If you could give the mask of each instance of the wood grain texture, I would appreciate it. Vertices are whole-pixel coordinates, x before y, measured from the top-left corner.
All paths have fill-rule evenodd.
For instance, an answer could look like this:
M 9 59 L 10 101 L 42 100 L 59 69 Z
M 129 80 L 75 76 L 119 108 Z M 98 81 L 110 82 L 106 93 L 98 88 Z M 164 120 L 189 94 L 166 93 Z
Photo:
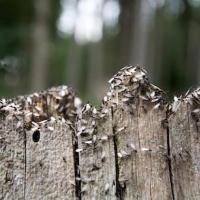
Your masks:
M 80 121 L 83 124 L 79 127 L 85 127 L 82 131 L 79 136 L 79 149 L 81 150 L 79 154 L 80 164 L 81 186 L 81 193 L 82 191 L 81 199 L 102 200 L 116 200 L 116 184 L 115 180 L 116 180 L 115 158 L 113 138 L 112 125 L 111 110 L 107 110 L 107 114 L 98 113 L 96 114 L 92 113 L 92 108 L 85 113 Z M 84 124 L 85 121 L 88 124 Z
M 113 110 L 113 124 L 115 139 L 115 152 L 117 156 L 117 195 L 119 199 L 134 199 L 162 199 L 167 200 L 172 199 L 172 193 L 169 174 L 167 154 L 168 154 L 167 137 L 167 129 L 164 129 L 162 125 L 164 120 L 166 120 L 166 108 L 163 99 L 161 90 L 155 86 L 149 83 L 148 79 L 144 70 L 139 67 L 125 67 L 116 74 L 111 81 L 111 87 L 110 92 L 112 95 L 108 101 Z
M 17 199 L 21 200 L 24 199 L 25 183 L 25 146 L 24 141 L 23 120 L 23 116 L 18 116 L 12 115 L 6 112 L 0 114 L 0 170 L 0 199 L 3 200 Z
M 66 86 L 61 86 L 57 88 L 52 88 L 46 91 L 26 96 L 17 97 L 16 99 L 7 100 L 3 99 L 0 102 L 0 162 L 0 199 L 75 199 L 75 186 L 74 142 L 74 132 L 72 128 L 72 122 L 68 121 L 74 119 L 76 115 L 75 97 L 71 89 Z
M 172 114 L 169 118 L 169 127 L 170 141 L 172 165 L 172 169 L 173 183 L 175 199 L 190 200 L 196 200 L 200 199 L 200 138 L 198 125 L 199 119 L 199 105 L 195 105 L 191 97 L 189 103 L 187 99 L 182 99 L 177 102 L 178 106 L 176 112 Z
M 136 114 L 130 114 L 130 110 L 129 110 L 123 106 L 123 111 L 119 107 L 114 114 L 114 116 L 116 127 L 116 132 L 121 126 L 125 127 L 125 129 L 119 133 L 117 133 L 116 139 L 118 156 L 119 174 L 119 182 L 121 191 L 119 192 L 119 196 L 123 199 L 167 199 L 172 199 L 171 194 L 167 160 L 166 156 L 167 152 L 166 132 L 161 126 L 161 122 L 165 117 L 164 113 L 160 111 L 156 112 L 149 110 L 144 112 L 141 104 L 139 104 L 134 112 Z M 126 120 L 123 119 L 126 117 Z
M 167 132 L 162 126 L 162 122 L 165 118 L 165 112 L 162 110 L 154 110 L 148 105 L 140 102 L 133 108 L 127 107 L 124 105 L 118 106 L 114 114 L 116 141 L 117 145 L 119 176 L 119 197 L 122 199 L 153 199 L 157 200 L 162 199 L 170 200 L 172 197 L 167 158 Z M 125 129 L 121 130 L 122 126 Z
M 47 123 L 43 126 L 38 129 L 40 134 L 40 138 L 38 142 L 33 142 L 33 135 L 35 130 L 27 131 L 26 134 L 26 187 L 25 199 L 53 199 L 62 199 L 60 200 L 69 199 L 75 199 L 75 181 L 74 162 L 72 138 L 72 132 L 68 126 L 64 123 L 58 120 L 54 120 Z
M 73 91 L 66 86 L 62 86 L 38 93 L 10 100 L 0 99 L 0 200 L 8 200 L 12 199 L 23 200 L 111 200 L 200 200 L 200 93 L 200 89 L 179 98 L 175 97 L 172 104 L 165 104 L 162 90 L 150 83 L 144 69 L 138 66 L 130 66 L 122 69 L 109 80 L 110 87 L 99 110 L 88 104 L 82 106 L 79 98 L 75 97 Z

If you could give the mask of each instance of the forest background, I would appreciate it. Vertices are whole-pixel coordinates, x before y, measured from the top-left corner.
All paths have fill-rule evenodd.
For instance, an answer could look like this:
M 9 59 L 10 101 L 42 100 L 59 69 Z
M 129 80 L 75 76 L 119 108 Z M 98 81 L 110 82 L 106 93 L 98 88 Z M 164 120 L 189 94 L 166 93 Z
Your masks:
M 0 97 L 12 97 L 42 90 L 52 86 L 63 85 L 68 85 L 75 88 L 77 94 L 85 100 L 98 105 L 108 86 L 107 82 L 112 75 L 124 66 L 138 64 L 145 67 L 149 74 L 151 81 L 166 91 L 170 96 L 177 95 L 185 91 L 189 88 L 195 88 L 200 85 L 200 0 L 0 0 Z

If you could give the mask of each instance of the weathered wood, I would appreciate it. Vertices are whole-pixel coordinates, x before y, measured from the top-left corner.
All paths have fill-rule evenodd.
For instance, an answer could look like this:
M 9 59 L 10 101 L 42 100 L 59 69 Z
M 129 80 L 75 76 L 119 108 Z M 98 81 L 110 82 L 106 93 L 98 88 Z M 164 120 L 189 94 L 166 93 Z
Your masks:
M 7 111 L 2 111 L 0 114 L 0 199 L 10 200 L 11 199 L 24 199 L 25 183 L 25 137 L 23 127 L 23 116 L 20 115 L 16 116 L 11 114 Z
M 113 107 L 114 135 L 115 135 L 116 153 L 118 158 L 117 167 L 118 169 L 117 192 L 119 199 L 152 199 L 157 200 L 161 199 L 165 200 L 172 199 L 172 195 L 170 181 L 167 158 L 167 131 L 163 127 L 162 122 L 166 119 L 165 105 L 163 104 L 163 100 L 160 89 L 154 86 L 149 83 L 145 71 L 138 67 L 136 68 L 125 68 L 117 74 L 111 82 L 111 93 L 113 93 L 113 99 L 110 100 Z
M 80 99 L 75 96 L 73 91 L 66 86 L 61 86 L 27 96 L 22 96 L 12 100 L 1 99 L 0 104 L 0 200 L 20 199 L 29 200 L 37 199 L 104 200 L 196 200 L 200 199 L 200 124 L 200 89 L 179 98 L 175 97 L 173 103 L 169 105 L 165 103 L 160 89 L 149 82 L 146 73 L 142 68 L 130 66 L 122 69 L 109 81 L 111 87 L 104 98 L 100 110 L 86 103 L 82 108 Z
M 65 119 L 63 122 L 59 120 L 52 120 L 48 122 L 35 129 L 31 129 L 30 131 L 26 131 L 26 182 L 25 199 L 45 199 L 62 199 L 75 199 L 75 177 L 74 164 L 73 145 L 72 132 L 65 122 Z
M 65 86 L 57 87 L 49 90 L 23 97 L 19 97 L 15 99 L 7 101 L 3 99 L 0 105 L 1 116 L 0 127 L 0 190 L 1 188 L 0 199 L 67 199 L 75 199 L 75 193 L 76 189 L 75 180 L 74 145 L 74 130 L 70 128 L 72 123 L 68 120 L 75 120 L 77 105 L 75 105 L 75 97 L 72 91 Z
M 81 186 L 81 199 L 99 199 L 112 200 L 116 199 L 116 176 L 115 157 L 113 137 L 112 120 L 111 109 L 106 108 L 102 108 L 101 112 L 97 112 L 96 109 L 91 107 L 88 103 L 82 110 L 85 110 L 79 120 L 79 126 L 77 134 L 78 135 L 79 143 L 77 151 L 80 151 L 79 155 L 80 163 L 79 161 L 80 166 Z
M 121 199 L 165 199 L 167 200 L 172 199 L 172 195 L 167 158 L 167 132 L 161 126 L 162 121 L 165 117 L 164 112 L 151 110 L 144 110 L 143 104 L 141 102 L 134 110 L 135 114 L 130 114 L 130 108 L 119 108 L 114 112 L 116 141 L 116 148 L 118 156 L 118 174 L 119 172 L 118 181 L 118 194 Z
M 200 199 L 200 146 L 199 123 L 200 116 L 199 97 L 199 90 L 192 93 L 184 98 L 176 99 L 173 103 L 170 110 L 172 113 L 169 118 L 169 127 L 171 159 L 172 168 L 171 174 L 173 179 L 172 182 L 174 189 L 174 199 L 191 200 L 196 200 Z

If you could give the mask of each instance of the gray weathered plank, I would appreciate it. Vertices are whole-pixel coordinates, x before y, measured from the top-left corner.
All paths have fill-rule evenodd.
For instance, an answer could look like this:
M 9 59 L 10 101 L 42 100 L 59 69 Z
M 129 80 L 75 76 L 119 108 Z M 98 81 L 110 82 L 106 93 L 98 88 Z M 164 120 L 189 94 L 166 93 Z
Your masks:
M 175 100 L 172 105 L 171 109 L 172 113 L 169 118 L 169 128 L 170 140 L 171 154 L 172 172 L 174 192 L 175 199 L 190 200 L 196 200 L 200 199 L 200 146 L 199 123 L 200 114 L 199 99 L 199 89 L 188 96 L 184 99 Z M 198 97 L 198 99 L 195 98 Z
M 0 102 L 0 114 L 5 117 L 1 120 L 0 129 L 1 150 L 0 159 L 1 160 L 0 167 L 1 199 L 75 199 L 75 190 L 74 149 L 73 142 L 74 144 L 73 130 L 69 126 L 73 123 L 64 119 L 74 120 L 76 116 L 76 110 L 81 102 L 76 103 L 75 98 L 72 90 L 66 86 L 60 86 L 60 87 L 48 89 L 49 90 L 27 96 L 22 96 L 12 100 L 8 100 L 2 99 Z M 40 134 L 40 140 L 35 142 L 32 140 L 37 140 L 37 134 Z M 36 133 L 34 137 L 32 136 Z
M 112 125 L 111 110 L 106 108 L 97 113 L 95 108 L 89 108 L 89 103 L 84 107 L 89 109 L 84 112 L 82 117 L 79 120 L 78 137 L 79 143 L 77 151 L 79 151 L 79 158 L 81 181 L 81 199 L 86 200 L 90 199 L 93 200 L 116 200 L 116 181 L 115 183 L 116 178 L 115 159 L 113 138 Z
M 11 112 L 1 110 L 0 113 L 0 199 L 8 200 L 15 199 L 24 199 L 25 183 L 25 149 L 24 140 L 23 121 L 23 117 L 19 115 L 18 116 L 12 115 L 12 109 L 9 105 L 7 107 Z
M 80 112 L 81 100 L 75 97 L 73 91 L 66 86 L 62 86 L 45 91 L 7 101 L 3 99 L 0 103 L 0 199 L 46 199 L 119 200 L 180 200 L 196 200 L 200 198 L 200 121 L 200 89 L 180 99 L 175 98 L 173 104 L 168 107 L 164 102 L 161 89 L 149 83 L 146 72 L 138 66 L 134 67 L 130 66 L 122 69 L 109 81 L 110 89 L 104 98 L 103 103 L 99 111 L 87 103 Z
M 123 199 L 167 199 L 172 199 L 167 159 L 167 151 L 166 138 L 167 134 L 165 130 L 161 127 L 161 123 L 162 119 L 165 119 L 164 113 L 160 112 L 155 112 L 151 110 L 144 113 L 141 107 L 137 109 L 139 109 L 140 114 L 135 113 L 135 117 L 131 116 L 129 111 L 123 108 L 123 111 L 119 109 L 114 113 L 114 118 L 116 121 L 116 138 L 118 158 L 119 176 L 119 190 L 121 187 L 121 191 L 119 191 L 119 195 Z M 122 131 L 118 132 L 122 127 L 126 128 Z
M 160 89 L 150 84 L 147 79 L 145 72 L 138 67 L 127 67 L 118 72 L 111 81 L 111 92 L 113 95 L 109 101 L 113 106 L 113 112 L 114 130 L 116 149 L 116 153 L 118 156 L 117 168 L 118 173 L 117 178 L 117 191 L 119 199 L 125 199 L 129 200 L 140 199 L 168 200 L 172 199 L 172 193 L 171 189 L 167 158 L 167 131 L 162 127 L 162 123 L 166 116 Z
M 25 199 L 49 199 L 75 199 L 75 180 L 74 163 L 72 131 L 70 129 L 67 125 L 65 121 L 63 122 L 59 120 L 52 120 L 37 128 L 33 128 L 29 131 L 26 131 L 26 188 Z M 34 134 L 40 134 L 40 139 L 36 142 L 33 141 L 34 137 Z

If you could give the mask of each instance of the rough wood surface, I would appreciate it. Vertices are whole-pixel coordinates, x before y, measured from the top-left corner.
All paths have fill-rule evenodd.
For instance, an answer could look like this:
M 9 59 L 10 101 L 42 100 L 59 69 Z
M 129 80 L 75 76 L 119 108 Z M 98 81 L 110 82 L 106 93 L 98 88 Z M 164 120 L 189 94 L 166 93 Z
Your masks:
M 195 90 L 192 94 L 188 95 L 184 98 L 176 99 L 172 105 L 171 111 L 172 113 L 169 119 L 169 130 L 170 140 L 171 156 L 172 170 L 174 193 L 174 199 L 192 200 L 196 200 L 200 199 L 200 145 L 199 124 L 200 110 L 199 103 L 199 99 L 200 95 L 199 90 Z
M 80 151 L 79 155 L 80 163 L 79 161 L 80 167 L 81 195 L 81 199 L 99 199 L 112 200 L 116 199 L 116 173 L 114 145 L 113 138 L 112 119 L 111 110 L 106 108 L 101 110 L 101 112 L 97 112 L 96 109 L 91 107 L 87 104 L 83 109 L 84 110 L 83 115 L 80 120 L 78 135 L 79 143 L 77 151 Z
M 46 123 L 41 127 L 37 127 L 40 129 L 34 129 L 26 132 L 26 182 L 25 199 L 31 199 L 29 200 L 38 199 L 46 199 L 50 200 L 59 199 L 63 200 L 67 198 L 70 199 L 75 199 L 75 177 L 74 166 L 73 145 L 72 132 L 68 126 L 63 122 L 55 120 L 50 120 L 52 121 Z M 34 142 L 33 139 L 35 133 L 40 134 L 40 138 L 38 142 Z
M 75 183 L 74 152 L 74 132 L 71 121 L 75 119 L 76 116 L 77 102 L 75 106 L 75 97 L 72 91 L 67 86 L 62 86 L 57 88 L 53 88 L 49 90 L 23 97 L 19 97 L 15 99 L 7 101 L 3 98 L 0 103 L 0 178 L 0 199 L 75 199 L 75 195 L 76 187 Z M 79 107 L 80 102 L 78 102 Z
M 114 130 L 116 149 L 118 170 L 117 185 L 117 194 L 120 199 L 153 199 L 157 200 L 161 199 L 165 200 L 172 199 L 172 195 L 170 181 L 167 158 L 167 131 L 163 127 L 163 122 L 166 118 L 165 107 L 160 89 L 149 83 L 145 73 L 146 72 L 139 68 L 125 68 L 115 76 L 111 83 L 111 93 L 114 93 L 113 98 L 110 100 L 113 106 L 113 112 Z
M 81 101 L 69 87 L 62 86 L 38 93 L 9 100 L 0 99 L 0 200 L 20 199 L 29 200 L 47 199 L 86 200 L 189 200 L 200 200 L 200 89 L 179 98 L 175 97 L 171 104 L 165 103 L 161 89 L 150 83 L 144 70 L 138 66 L 130 66 L 122 69 L 109 81 L 110 87 L 100 108 L 97 109 L 89 104 L 82 105 Z
M 0 199 L 10 200 L 11 199 L 24 199 L 25 183 L 25 141 L 23 127 L 23 116 L 18 116 L 12 115 L 7 112 L 0 113 Z

